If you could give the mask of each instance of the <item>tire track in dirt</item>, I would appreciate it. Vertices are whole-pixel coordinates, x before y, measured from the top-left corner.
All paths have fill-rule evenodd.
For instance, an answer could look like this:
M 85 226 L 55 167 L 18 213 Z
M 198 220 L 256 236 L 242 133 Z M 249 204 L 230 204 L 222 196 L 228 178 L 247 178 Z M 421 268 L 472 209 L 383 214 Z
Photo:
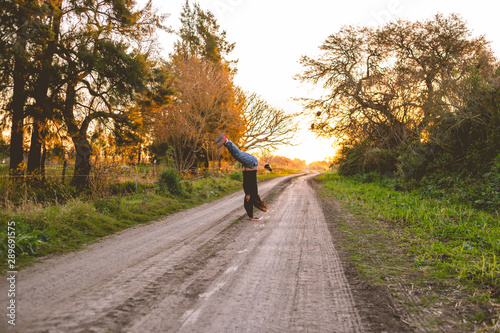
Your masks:
M 307 176 L 294 180 L 281 195 L 263 221 L 252 226 L 253 232 L 242 232 L 240 237 L 235 240 L 239 244 L 220 256 L 234 257 L 225 272 L 214 280 L 207 292 L 201 294 L 194 307 L 188 310 L 182 318 L 183 323 L 178 332 L 359 332 L 363 331 L 361 322 L 338 256 L 335 249 L 321 209 L 311 188 L 306 182 Z

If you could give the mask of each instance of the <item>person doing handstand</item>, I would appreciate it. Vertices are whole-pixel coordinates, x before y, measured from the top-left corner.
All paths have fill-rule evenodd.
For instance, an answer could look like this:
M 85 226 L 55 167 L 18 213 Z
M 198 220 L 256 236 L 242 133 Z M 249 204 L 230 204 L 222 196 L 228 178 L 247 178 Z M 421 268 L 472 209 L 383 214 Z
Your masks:
M 219 148 L 224 145 L 232 156 L 235 159 L 243 165 L 243 187 L 245 195 L 244 203 L 244 207 L 250 219 L 255 221 L 260 219 L 253 216 L 253 209 L 254 205 L 258 209 L 267 212 L 267 207 L 266 202 L 262 201 L 258 193 L 257 180 L 257 175 L 258 159 L 254 156 L 248 153 L 242 151 L 222 133 L 214 140 Z M 270 165 L 266 164 L 266 167 L 271 171 Z

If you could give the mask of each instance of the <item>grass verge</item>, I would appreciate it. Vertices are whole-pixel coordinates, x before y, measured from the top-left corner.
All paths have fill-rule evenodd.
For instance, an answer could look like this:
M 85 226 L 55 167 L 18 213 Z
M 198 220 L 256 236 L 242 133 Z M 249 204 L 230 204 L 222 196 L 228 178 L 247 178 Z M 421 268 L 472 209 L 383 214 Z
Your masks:
M 269 172 L 265 171 L 261 174 L 257 174 L 258 181 L 274 178 L 287 175 L 296 174 L 297 174 L 303 171 L 304 170 L 296 169 L 280 169 L 272 172 Z
M 426 198 L 419 194 L 395 191 L 388 182 L 367 182 L 341 177 L 335 174 L 326 174 L 317 179 L 322 183 L 320 193 L 323 197 L 334 198 L 341 203 L 344 213 L 336 221 L 336 227 L 342 234 L 340 246 L 349 253 L 350 259 L 358 268 L 361 274 L 375 284 L 386 286 L 392 293 L 400 310 L 407 314 L 405 318 L 419 331 L 434 332 L 498 332 L 500 307 L 500 268 L 498 260 L 500 253 L 500 227 L 498 215 L 476 210 L 464 204 L 452 204 L 444 198 L 438 199 Z

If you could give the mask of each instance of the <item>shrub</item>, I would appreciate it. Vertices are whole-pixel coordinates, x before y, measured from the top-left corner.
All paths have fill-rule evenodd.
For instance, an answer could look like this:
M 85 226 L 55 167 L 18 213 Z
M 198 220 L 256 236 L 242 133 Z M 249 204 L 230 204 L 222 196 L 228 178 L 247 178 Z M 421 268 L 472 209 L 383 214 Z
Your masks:
M 3 202 L 0 202 L 0 207 L 5 208 L 12 206 L 21 206 L 28 201 L 45 204 L 63 203 L 79 195 L 78 191 L 72 185 L 62 184 L 49 178 L 44 182 L 42 186 L 31 186 L 24 183 L 17 183 L 7 179 L 0 182 L 0 190 L 4 195 Z
M 375 172 L 382 174 L 392 174 L 396 172 L 397 168 L 397 160 L 395 156 L 395 152 L 391 150 L 375 148 L 361 144 L 357 144 L 352 146 L 344 146 L 341 151 L 341 156 L 337 161 L 339 166 L 338 170 L 339 174 L 346 176 L 355 174 Z
M 160 174 L 157 184 L 158 184 L 158 191 L 157 189 L 158 194 L 167 194 L 169 193 L 173 195 L 183 195 L 183 189 L 180 177 L 178 173 L 175 169 L 170 169 Z
M 403 149 L 401 149 L 398 158 L 397 174 L 401 181 L 405 182 L 411 180 L 420 180 L 424 176 L 426 172 L 428 167 L 429 161 L 432 155 L 432 150 L 426 145 L 418 145 L 420 144 L 413 145 L 411 144 Z
M 110 185 L 110 190 L 113 195 L 117 195 L 128 194 L 134 193 L 136 190 L 136 183 L 133 181 L 124 181 L 126 182 L 115 183 Z
M 243 181 L 243 176 L 242 172 L 238 171 L 236 171 L 230 174 L 229 175 L 230 179 L 239 181 Z
M 24 254 L 33 255 L 37 254 L 41 246 L 47 244 L 51 241 L 50 236 L 47 230 L 38 230 L 34 228 L 30 225 L 22 222 L 17 222 L 15 226 L 16 240 L 15 244 L 16 248 L 16 251 L 18 255 Z M 0 257 L 7 257 L 8 250 L 7 233 L 7 229 L 0 231 Z

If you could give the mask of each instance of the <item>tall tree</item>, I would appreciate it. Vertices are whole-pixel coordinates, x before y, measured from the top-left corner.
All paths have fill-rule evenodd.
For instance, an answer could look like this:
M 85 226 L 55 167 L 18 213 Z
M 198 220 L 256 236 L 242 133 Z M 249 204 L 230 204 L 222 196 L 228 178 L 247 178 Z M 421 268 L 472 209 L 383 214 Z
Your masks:
M 89 157 L 92 150 L 88 135 L 91 123 L 100 122 L 113 128 L 118 137 L 123 138 L 125 128 L 135 129 L 137 126 L 135 114 L 128 106 L 134 103 L 135 95 L 145 89 L 150 67 L 149 61 L 151 45 L 156 28 L 162 28 L 163 17 L 154 15 L 150 1 L 142 10 L 135 10 L 133 2 L 124 3 L 117 1 L 110 4 L 96 2 L 95 7 L 83 13 L 89 18 L 88 24 L 92 29 L 73 29 L 73 33 L 69 34 L 61 54 L 67 65 L 67 83 L 65 89 L 62 111 L 68 129 L 68 133 L 74 145 L 77 156 L 75 163 L 75 175 L 71 183 L 78 185 L 85 185 L 89 170 Z M 104 15 L 99 13 L 109 13 Z
M 198 4 L 191 6 L 187 0 L 180 17 L 182 25 L 178 33 L 180 39 L 176 42 L 169 66 L 171 77 L 171 82 L 169 87 L 175 91 L 171 103 L 157 110 L 155 117 L 155 140 L 154 145 L 158 147 L 165 143 L 170 147 L 177 169 L 186 170 L 194 165 L 203 163 L 207 168 L 209 163 L 217 154 L 213 147 L 212 140 L 222 130 L 232 135 L 235 140 L 239 139 L 243 133 L 244 127 L 242 113 L 242 105 L 236 97 L 237 90 L 233 82 L 233 78 L 235 69 L 230 67 L 236 63 L 228 60 L 228 56 L 235 46 L 226 40 L 226 33 L 221 30 L 213 14 L 208 11 L 202 10 Z
M 235 98 L 235 89 L 232 83 L 232 76 L 228 71 L 220 69 L 220 65 L 203 60 L 191 55 L 182 54 L 173 56 L 171 64 L 172 80 L 171 87 L 176 92 L 172 102 L 158 111 L 155 126 L 156 143 L 165 142 L 171 147 L 175 165 L 178 170 L 187 170 L 198 162 L 203 162 L 206 168 L 214 153 L 213 139 L 221 131 L 226 131 L 232 138 L 239 138 L 244 132 L 244 123 L 241 114 L 241 106 Z
M 419 109 L 421 122 L 417 124 L 419 130 L 424 131 L 428 125 L 445 112 L 459 110 L 464 106 L 464 95 L 460 96 L 461 86 L 469 75 L 472 64 L 480 64 L 476 61 L 481 59 L 481 65 L 477 67 L 481 72 L 490 71 L 492 55 L 484 36 L 474 37 L 464 21 L 456 14 L 445 16 L 438 14 L 433 19 L 413 22 L 400 20 L 389 24 L 378 32 L 381 41 L 393 51 L 388 54 L 396 59 L 394 69 L 398 74 L 405 73 L 409 79 L 419 86 L 419 97 L 414 99 Z
M 65 122 L 67 132 L 77 151 L 82 153 L 75 163 L 75 174 L 73 183 L 80 186 L 84 183 L 89 171 L 89 159 L 91 149 L 87 134 L 92 124 L 99 121 L 108 122 L 110 126 L 117 123 L 131 123 L 128 108 L 137 93 L 145 89 L 150 66 L 149 60 L 154 54 L 155 30 L 163 27 L 164 16 L 155 14 L 150 1 L 143 8 L 137 9 L 135 1 L 112 0 L 108 1 L 64 0 L 55 0 L 42 3 L 35 15 L 38 20 L 37 31 L 24 43 L 25 57 L 17 61 L 12 53 L 16 64 L 23 67 L 11 75 L 15 84 L 17 72 L 23 74 L 23 85 L 31 81 L 31 86 L 18 90 L 26 94 L 12 94 L 12 116 L 22 114 L 13 110 L 23 109 L 22 118 L 29 116 L 32 121 L 32 131 L 31 144 L 28 161 L 28 171 L 37 177 L 42 173 L 43 150 L 48 121 L 61 117 Z M 14 125 L 12 130 L 14 134 L 24 125 L 18 121 Z M 20 16 L 31 13 L 28 9 L 13 5 L 14 8 L 22 8 Z M 27 100 L 33 100 L 33 104 L 27 105 Z M 13 145 L 17 142 L 14 135 Z M 31 62 L 34 66 L 28 67 Z
M 28 73 L 29 59 L 27 52 L 27 45 L 31 37 L 38 30 L 36 20 L 37 4 L 33 1 L 19 2 L 12 0 L 2 0 L 0 7 L 0 64 L 1 68 L 0 75 L 0 91 L 6 98 L 10 100 L 8 104 L 4 106 L 7 112 L 6 116 L 11 119 L 10 167 L 9 172 L 12 177 L 19 178 L 23 177 L 24 173 L 24 162 L 23 158 L 24 154 L 24 130 L 25 106 L 28 96 L 28 90 L 27 83 L 29 79 Z
M 227 41 L 226 32 L 221 29 L 214 16 L 210 11 L 201 9 L 198 3 L 194 3 L 192 8 L 187 0 L 183 8 L 181 15 L 181 27 L 178 33 L 180 41 L 175 44 L 176 53 L 184 53 L 196 56 L 199 58 L 223 65 L 230 69 L 235 70 L 236 61 L 232 61 L 228 59 L 229 54 L 233 51 L 235 44 Z
M 33 120 L 32 127 L 30 150 L 29 149 L 27 171 L 29 176 L 34 177 L 34 180 L 38 180 L 42 173 L 43 166 L 42 165 L 42 149 L 46 151 L 45 142 L 45 138 L 47 130 L 47 119 L 53 118 L 52 104 L 48 96 L 50 87 L 55 79 L 54 59 L 57 49 L 60 36 L 62 13 L 62 0 L 55 0 L 42 4 L 39 8 L 38 16 L 39 24 L 38 31 L 33 40 L 38 49 L 33 57 L 39 65 L 36 81 L 33 87 L 32 96 L 36 101 L 31 110 L 30 114 Z
M 337 33 L 330 36 L 321 47 L 323 54 L 317 59 L 303 57 L 301 61 L 305 68 L 299 78 L 305 81 L 322 85 L 328 93 L 322 98 L 305 100 L 306 109 L 312 111 L 316 119 L 312 126 L 313 130 L 322 135 L 337 137 L 349 144 L 362 142 L 376 147 L 389 149 L 403 145 L 410 141 L 420 141 L 422 136 L 431 124 L 445 112 L 449 112 L 459 107 L 459 99 L 455 93 L 459 84 L 467 71 L 471 60 L 488 52 L 487 44 L 483 37 L 472 38 L 464 22 L 456 15 L 445 16 L 437 15 L 432 19 L 421 22 L 400 21 L 387 24 L 378 29 L 349 27 L 344 27 Z

